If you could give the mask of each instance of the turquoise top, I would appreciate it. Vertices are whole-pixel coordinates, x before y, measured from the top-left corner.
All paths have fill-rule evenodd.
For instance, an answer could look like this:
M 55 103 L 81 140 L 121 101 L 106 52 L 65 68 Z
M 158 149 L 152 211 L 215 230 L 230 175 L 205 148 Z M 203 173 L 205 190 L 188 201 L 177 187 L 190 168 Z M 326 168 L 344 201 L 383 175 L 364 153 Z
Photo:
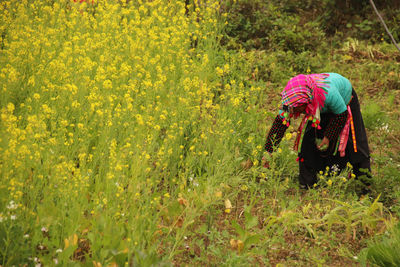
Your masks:
M 352 91 L 352 86 L 349 80 L 339 74 L 335 73 L 327 73 L 330 75 L 325 80 L 328 84 L 329 88 L 325 88 L 327 91 L 327 93 L 325 101 L 324 106 L 321 110 L 321 113 L 331 112 L 335 114 L 339 114 L 344 112 L 347 110 L 347 106 L 351 99 Z

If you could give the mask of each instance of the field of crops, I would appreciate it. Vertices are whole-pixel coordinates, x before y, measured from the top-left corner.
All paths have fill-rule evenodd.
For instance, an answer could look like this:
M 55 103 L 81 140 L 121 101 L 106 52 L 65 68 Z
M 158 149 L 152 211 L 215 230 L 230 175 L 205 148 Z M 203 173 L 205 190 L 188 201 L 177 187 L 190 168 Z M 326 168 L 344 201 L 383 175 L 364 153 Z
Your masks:
M 215 0 L 200 1 L 194 5 L 186 1 L 153 0 L 123 1 L 22 0 L 0 2 L 0 92 L 0 266 L 216 266 L 355 266 L 378 261 L 378 246 L 400 246 L 393 240 L 400 210 L 400 133 L 399 116 L 400 57 L 394 46 L 385 42 L 370 44 L 350 38 L 337 47 L 324 45 L 325 55 L 295 54 L 288 50 L 246 50 L 224 34 L 231 21 L 226 7 Z M 298 167 L 292 146 L 296 128 L 290 128 L 277 151 L 268 156 L 272 166 L 268 169 L 260 166 L 266 134 L 278 110 L 280 89 L 290 77 L 301 71 L 305 73 L 332 71 L 348 76 L 358 90 L 373 157 L 371 194 L 360 195 L 360 182 L 352 179 L 351 166 L 341 173 L 328 169 L 319 175 L 320 181 L 312 190 L 300 190 L 297 180 Z M 398 254 L 391 262 L 399 262 Z

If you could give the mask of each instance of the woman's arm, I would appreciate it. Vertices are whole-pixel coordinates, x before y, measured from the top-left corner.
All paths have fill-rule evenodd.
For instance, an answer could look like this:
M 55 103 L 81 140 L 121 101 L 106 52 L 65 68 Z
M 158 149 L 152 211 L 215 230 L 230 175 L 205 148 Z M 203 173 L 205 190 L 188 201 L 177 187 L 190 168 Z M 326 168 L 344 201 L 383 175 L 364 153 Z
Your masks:
M 283 120 L 280 115 L 277 115 L 267 136 L 266 142 L 264 147 L 266 151 L 272 153 L 273 151 L 274 146 L 278 146 L 282 139 L 287 128 L 286 124 L 283 124 Z
M 347 121 L 348 113 L 347 109 L 345 112 L 338 114 L 330 121 L 323 135 L 329 139 L 329 141 L 335 141 L 344 127 Z

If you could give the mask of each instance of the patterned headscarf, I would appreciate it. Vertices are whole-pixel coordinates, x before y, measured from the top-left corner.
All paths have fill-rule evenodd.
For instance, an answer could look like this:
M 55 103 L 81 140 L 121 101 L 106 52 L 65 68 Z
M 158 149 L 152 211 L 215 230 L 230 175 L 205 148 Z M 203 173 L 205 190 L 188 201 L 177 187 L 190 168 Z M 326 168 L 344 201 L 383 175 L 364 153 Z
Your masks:
M 324 106 L 326 90 L 325 91 L 324 87 L 329 87 L 325 80 L 330 74 L 314 74 L 306 75 L 300 74 L 290 79 L 286 86 L 281 94 L 282 99 L 282 103 L 284 106 L 295 107 L 305 104 L 307 105 L 305 113 L 315 115 L 318 109 L 320 110 Z

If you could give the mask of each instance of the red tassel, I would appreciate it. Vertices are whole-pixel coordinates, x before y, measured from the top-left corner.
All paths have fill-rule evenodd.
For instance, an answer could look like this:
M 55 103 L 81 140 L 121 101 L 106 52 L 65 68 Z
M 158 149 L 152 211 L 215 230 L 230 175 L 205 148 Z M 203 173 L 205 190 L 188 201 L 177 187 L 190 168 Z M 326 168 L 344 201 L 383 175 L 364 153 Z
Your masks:
M 304 158 L 300 158 L 302 159 L 299 161 L 304 162 Z
M 298 156 L 296 159 L 297 163 L 298 162 L 300 158 Z

